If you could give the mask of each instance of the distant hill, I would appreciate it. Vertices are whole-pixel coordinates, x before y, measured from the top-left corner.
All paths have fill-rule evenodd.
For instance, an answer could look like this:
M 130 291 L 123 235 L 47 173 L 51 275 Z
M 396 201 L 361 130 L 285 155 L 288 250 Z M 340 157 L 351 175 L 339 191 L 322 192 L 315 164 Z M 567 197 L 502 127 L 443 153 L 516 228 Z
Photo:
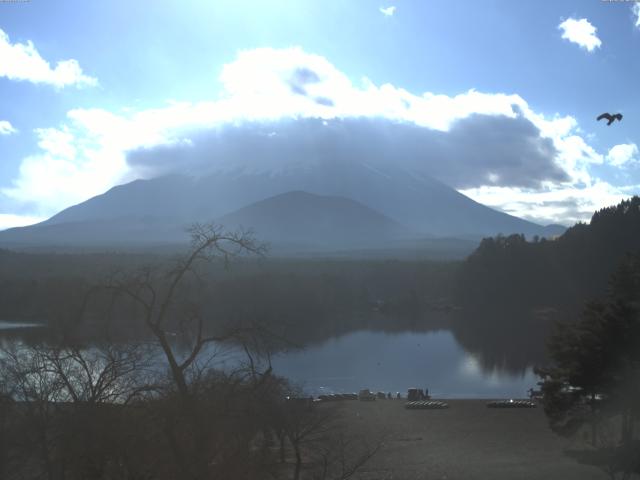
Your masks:
M 214 220 L 229 229 L 252 229 L 259 240 L 275 244 L 278 252 L 303 250 L 319 252 L 329 250 L 379 248 L 401 245 L 400 241 L 418 237 L 416 233 L 385 216 L 355 201 L 341 197 L 323 196 L 297 191 L 274 196 L 239 209 Z M 124 217 L 112 217 L 101 220 L 79 220 L 59 222 L 49 221 L 34 226 L 11 229 L 0 233 L 3 242 L 10 246 L 47 244 L 58 246 L 88 246 L 141 247 L 145 245 L 175 245 L 184 243 L 187 237 L 185 230 L 189 224 L 180 222 L 177 215 L 166 219 L 132 214 Z
M 487 235 L 518 233 L 551 237 L 562 233 L 563 227 L 555 226 L 544 227 L 481 205 L 431 177 L 420 175 L 392 165 L 374 168 L 363 161 L 326 160 L 321 162 L 301 164 L 273 172 L 254 172 L 247 170 L 230 170 L 213 172 L 196 178 L 179 175 L 170 175 L 147 180 L 139 180 L 112 188 L 108 192 L 66 209 L 38 225 L 8 230 L 0 233 L 0 246 L 31 245 L 105 245 L 117 244 L 156 245 L 185 241 L 184 229 L 193 222 L 204 222 L 219 219 L 236 222 L 231 213 L 255 203 L 290 192 L 302 191 L 321 196 L 338 197 L 356 202 L 369 210 L 361 209 L 363 225 L 371 221 L 373 211 L 402 226 L 416 238 L 451 237 L 478 240 Z M 258 208 L 285 209 L 291 215 L 284 202 L 275 201 Z M 350 210 L 353 222 L 358 212 Z M 343 238 L 354 238 L 351 233 L 345 233 Z
M 281 245 L 299 245 L 309 249 L 323 249 L 353 247 L 382 246 L 402 239 L 413 238 L 418 235 L 393 220 L 359 203 L 345 197 L 323 196 L 300 191 L 295 191 L 282 194 L 254 203 L 219 218 L 217 222 L 229 228 L 250 227 L 255 233 L 257 238 Z

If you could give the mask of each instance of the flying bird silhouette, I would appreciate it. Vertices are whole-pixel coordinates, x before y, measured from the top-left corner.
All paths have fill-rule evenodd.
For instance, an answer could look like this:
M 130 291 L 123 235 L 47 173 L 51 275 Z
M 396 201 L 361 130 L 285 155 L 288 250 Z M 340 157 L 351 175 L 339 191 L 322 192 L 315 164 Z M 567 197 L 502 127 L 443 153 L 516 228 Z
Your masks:
M 608 113 L 603 113 L 597 117 L 597 121 L 599 121 L 603 119 L 605 119 L 608 121 L 607 126 L 611 125 L 615 120 L 621 121 L 623 117 L 623 115 L 619 113 L 612 115 Z

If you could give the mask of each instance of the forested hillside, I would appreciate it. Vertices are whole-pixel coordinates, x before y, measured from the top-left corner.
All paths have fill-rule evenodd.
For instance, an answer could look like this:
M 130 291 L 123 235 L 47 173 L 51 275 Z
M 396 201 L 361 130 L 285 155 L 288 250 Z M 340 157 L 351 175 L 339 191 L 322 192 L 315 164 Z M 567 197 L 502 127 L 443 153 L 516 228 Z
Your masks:
M 570 310 L 580 305 L 587 299 L 600 296 L 606 293 L 609 277 L 626 255 L 640 250 L 640 198 L 635 196 L 614 206 L 602 209 L 594 214 L 589 224 L 578 223 L 555 240 L 535 239 L 529 243 L 522 235 L 500 236 L 484 239 L 478 248 L 463 264 L 456 284 L 455 295 L 457 302 L 468 307 L 491 308 L 499 305 L 506 308 L 535 308 L 552 307 Z
M 238 259 L 225 270 L 221 264 L 213 265 L 199 273 L 208 283 L 204 291 L 192 282 L 185 282 L 185 297 L 196 298 L 205 313 L 207 324 L 218 328 L 228 323 L 238 323 L 251 319 L 270 326 L 296 345 L 324 339 L 341 332 L 367 328 L 398 329 L 406 327 L 406 322 L 411 321 L 410 328 L 417 328 L 416 319 L 425 318 L 423 328 L 431 327 L 429 312 L 440 307 L 450 295 L 451 285 L 458 263 L 421 261 L 278 260 L 279 259 Z M 143 255 L 116 253 L 94 254 L 31 254 L 0 250 L 0 320 L 46 323 L 55 332 L 78 315 L 89 290 L 114 278 L 126 277 L 140 271 L 156 271 L 170 265 L 173 257 L 166 255 Z M 118 328 L 110 333 L 132 337 L 139 334 L 128 320 L 129 313 L 122 311 L 119 316 Z M 108 308 L 107 298 L 99 302 L 90 302 L 88 313 Z M 101 320 L 99 314 L 93 324 L 98 331 Z

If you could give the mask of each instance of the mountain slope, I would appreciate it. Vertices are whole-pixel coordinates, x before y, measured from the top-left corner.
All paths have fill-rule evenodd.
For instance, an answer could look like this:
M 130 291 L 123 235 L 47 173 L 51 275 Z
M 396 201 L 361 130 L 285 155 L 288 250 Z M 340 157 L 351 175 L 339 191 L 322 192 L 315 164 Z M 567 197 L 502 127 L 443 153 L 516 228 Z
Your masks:
M 403 170 L 392 165 L 385 168 L 368 166 L 366 162 L 354 160 L 348 162 L 327 160 L 316 164 L 301 164 L 281 172 L 255 173 L 240 171 L 217 172 L 200 178 L 192 178 L 175 175 L 148 180 L 140 180 L 114 188 L 79 205 L 66 209 L 45 223 L 55 223 L 102 218 L 113 218 L 125 215 L 158 217 L 190 221 L 216 218 L 248 204 L 286 192 L 300 190 L 321 195 L 339 196 L 355 200 L 415 230 L 439 236 L 481 236 L 505 233 L 545 234 L 544 227 L 491 209 L 472 200 L 433 178 Z
M 374 167 L 361 160 L 326 160 L 319 162 L 303 162 L 279 171 L 257 173 L 244 170 L 220 171 L 196 178 L 178 175 L 171 175 L 148 180 L 139 180 L 113 188 L 107 192 L 64 210 L 41 224 L 0 232 L 0 245 L 24 242 L 35 244 L 108 244 L 113 242 L 160 243 L 172 242 L 184 237 L 184 228 L 195 221 L 203 222 L 221 218 L 240 208 L 286 192 L 303 191 L 319 195 L 351 199 L 405 226 L 419 236 L 478 238 L 498 234 L 523 233 L 528 236 L 555 236 L 559 232 L 491 209 L 472 200 L 433 178 L 408 171 L 392 165 Z
M 391 219 L 355 201 L 342 197 L 322 196 L 300 191 L 296 191 L 278 195 L 255 203 L 219 218 L 218 222 L 230 228 L 248 227 L 254 230 L 257 237 L 272 242 L 282 244 L 293 244 L 324 248 L 338 248 L 350 246 L 365 247 L 369 245 L 380 246 L 392 241 L 417 236 L 413 232 Z

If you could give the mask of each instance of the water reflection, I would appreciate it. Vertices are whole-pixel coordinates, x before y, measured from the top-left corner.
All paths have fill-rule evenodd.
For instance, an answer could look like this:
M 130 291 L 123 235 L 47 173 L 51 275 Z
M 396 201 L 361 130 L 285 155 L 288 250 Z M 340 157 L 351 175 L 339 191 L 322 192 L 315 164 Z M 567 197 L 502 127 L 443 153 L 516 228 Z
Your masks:
M 37 323 L 18 322 L 10 321 L 0 321 L 0 348 L 6 348 L 10 347 L 12 343 L 17 342 L 28 344 L 36 344 L 47 340 L 48 336 L 47 328 L 43 324 Z
M 310 394 L 357 391 L 363 388 L 387 392 L 405 392 L 408 387 L 428 388 L 432 395 L 443 398 L 479 398 L 524 397 L 528 389 L 535 386 L 537 379 L 530 368 L 544 345 L 543 338 L 532 338 L 544 335 L 540 322 L 535 322 L 536 336 L 523 327 L 523 322 L 504 321 L 504 328 L 488 329 L 486 320 L 466 323 L 451 321 L 452 330 L 434 330 L 447 323 L 440 316 L 434 319 L 404 321 L 376 316 L 353 322 L 348 330 L 344 323 L 340 331 L 317 329 L 306 337 L 302 334 L 299 343 L 307 348 L 277 354 L 273 360 L 274 371 L 300 385 Z M 13 342 L 35 344 L 47 340 L 47 328 L 32 328 L 37 324 L 17 324 L 13 322 L 0 322 L 0 346 L 5 348 Z M 231 368 L 245 354 L 218 347 L 214 363 Z
M 20 322 L 4 321 L 0 321 L 0 330 L 5 331 L 12 330 L 16 330 L 42 327 L 43 325 L 39 323 L 28 323 Z
M 305 350 L 278 355 L 273 361 L 274 371 L 298 383 L 309 393 L 315 395 L 326 392 L 353 392 L 365 387 L 375 391 L 405 392 L 408 387 L 428 388 L 432 395 L 444 398 L 464 397 L 469 398 L 522 397 L 526 395 L 526 390 L 535 385 L 537 379 L 530 368 L 517 375 L 497 368 L 487 371 L 482 369 L 478 359 L 461 348 L 451 332 L 445 331 L 418 333 L 414 332 L 390 333 L 359 331 L 328 340 L 323 344 L 310 347 Z

